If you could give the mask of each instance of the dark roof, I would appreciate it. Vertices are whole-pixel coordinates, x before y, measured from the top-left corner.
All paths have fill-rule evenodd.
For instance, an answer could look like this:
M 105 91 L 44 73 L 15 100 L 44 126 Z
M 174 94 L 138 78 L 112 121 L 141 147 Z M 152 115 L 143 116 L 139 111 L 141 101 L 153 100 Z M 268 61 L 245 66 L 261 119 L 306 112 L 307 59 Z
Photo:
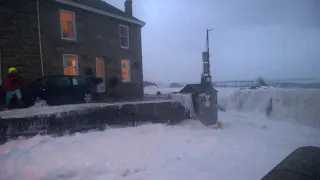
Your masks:
M 188 84 L 179 92 L 184 93 L 188 93 L 188 92 L 192 93 L 190 91 L 201 93 L 205 93 L 214 91 L 217 92 L 217 90 L 211 86 L 210 85 L 196 84 Z
M 94 8 L 101 10 L 117 15 L 128 18 L 139 21 L 144 22 L 134 17 L 128 15 L 123 11 L 117 8 L 102 0 L 70 0 L 76 3 L 78 3 Z

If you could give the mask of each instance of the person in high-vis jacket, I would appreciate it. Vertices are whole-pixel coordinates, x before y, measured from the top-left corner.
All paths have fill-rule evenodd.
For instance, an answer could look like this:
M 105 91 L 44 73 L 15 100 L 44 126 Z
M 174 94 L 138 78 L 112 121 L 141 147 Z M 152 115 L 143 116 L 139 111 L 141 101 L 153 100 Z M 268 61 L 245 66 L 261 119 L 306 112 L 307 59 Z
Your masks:
M 22 97 L 20 89 L 23 87 L 22 79 L 22 75 L 19 73 L 15 67 L 10 67 L 8 70 L 8 75 L 6 78 L 5 82 L 6 98 L 6 106 L 8 106 L 11 100 L 14 95 L 16 96 L 20 104 L 22 104 Z

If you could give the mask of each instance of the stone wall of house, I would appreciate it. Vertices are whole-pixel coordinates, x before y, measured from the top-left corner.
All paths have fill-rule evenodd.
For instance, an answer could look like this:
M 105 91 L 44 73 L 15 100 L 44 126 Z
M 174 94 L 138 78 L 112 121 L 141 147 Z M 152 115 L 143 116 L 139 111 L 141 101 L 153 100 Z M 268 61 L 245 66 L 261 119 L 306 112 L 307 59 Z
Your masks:
M 38 37 L 37 15 L 36 0 L 11 0 L 7 1 L 1 2 L 0 7 L 0 43 L 1 65 L 1 72 L 2 77 L 6 77 L 8 67 L 11 66 L 17 67 L 24 76 L 27 81 L 32 80 L 36 78 L 41 77 L 41 70 L 40 57 Z
M 41 1 L 40 6 L 41 32 L 44 62 L 45 75 L 63 74 L 63 54 L 74 54 L 78 55 L 78 66 L 80 75 L 85 75 L 85 71 L 88 67 L 93 69 L 93 75 L 96 75 L 96 57 L 103 57 L 105 60 L 105 64 L 106 80 L 113 76 L 121 77 L 121 58 L 129 59 L 131 64 L 131 83 L 124 83 L 119 87 L 123 86 L 119 92 L 126 96 L 143 96 L 143 90 L 142 58 L 141 37 L 141 27 L 119 20 L 77 8 L 71 6 L 50 1 Z M 75 13 L 77 41 L 67 41 L 61 39 L 60 22 L 59 10 L 67 10 Z M 120 24 L 129 26 L 130 30 L 130 50 L 120 49 L 119 27 Z

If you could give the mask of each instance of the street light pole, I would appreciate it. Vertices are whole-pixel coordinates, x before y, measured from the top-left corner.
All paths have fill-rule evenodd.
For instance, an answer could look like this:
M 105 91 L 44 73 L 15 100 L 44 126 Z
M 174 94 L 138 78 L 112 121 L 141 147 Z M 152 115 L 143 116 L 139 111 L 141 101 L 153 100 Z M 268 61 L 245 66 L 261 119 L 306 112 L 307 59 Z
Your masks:
M 207 51 L 208 65 L 209 70 L 207 71 L 209 71 L 208 74 L 209 78 L 210 76 L 210 80 L 211 80 L 211 76 L 210 63 L 210 52 L 209 47 L 210 49 L 209 44 L 209 32 L 215 30 L 213 29 L 207 29 L 207 33 L 206 40 Z
M 209 32 L 215 29 L 207 29 L 206 34 L 206 52 L 203 52 L 203 74 L 201 79 L 201 83 L 209 84 L 213 81 L 211 79 L 210 66 L 210 57 L 209 40 Z

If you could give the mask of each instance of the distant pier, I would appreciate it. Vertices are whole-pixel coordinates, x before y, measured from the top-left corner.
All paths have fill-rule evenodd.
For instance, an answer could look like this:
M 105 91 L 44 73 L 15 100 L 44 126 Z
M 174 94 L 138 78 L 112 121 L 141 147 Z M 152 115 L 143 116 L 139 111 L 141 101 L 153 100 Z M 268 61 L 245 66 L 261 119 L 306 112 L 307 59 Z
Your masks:
M 213 86 L 216 87 L 252 87 L 254 85 L 254 81 L 220 81 L 218 82 L 213 82 Z

